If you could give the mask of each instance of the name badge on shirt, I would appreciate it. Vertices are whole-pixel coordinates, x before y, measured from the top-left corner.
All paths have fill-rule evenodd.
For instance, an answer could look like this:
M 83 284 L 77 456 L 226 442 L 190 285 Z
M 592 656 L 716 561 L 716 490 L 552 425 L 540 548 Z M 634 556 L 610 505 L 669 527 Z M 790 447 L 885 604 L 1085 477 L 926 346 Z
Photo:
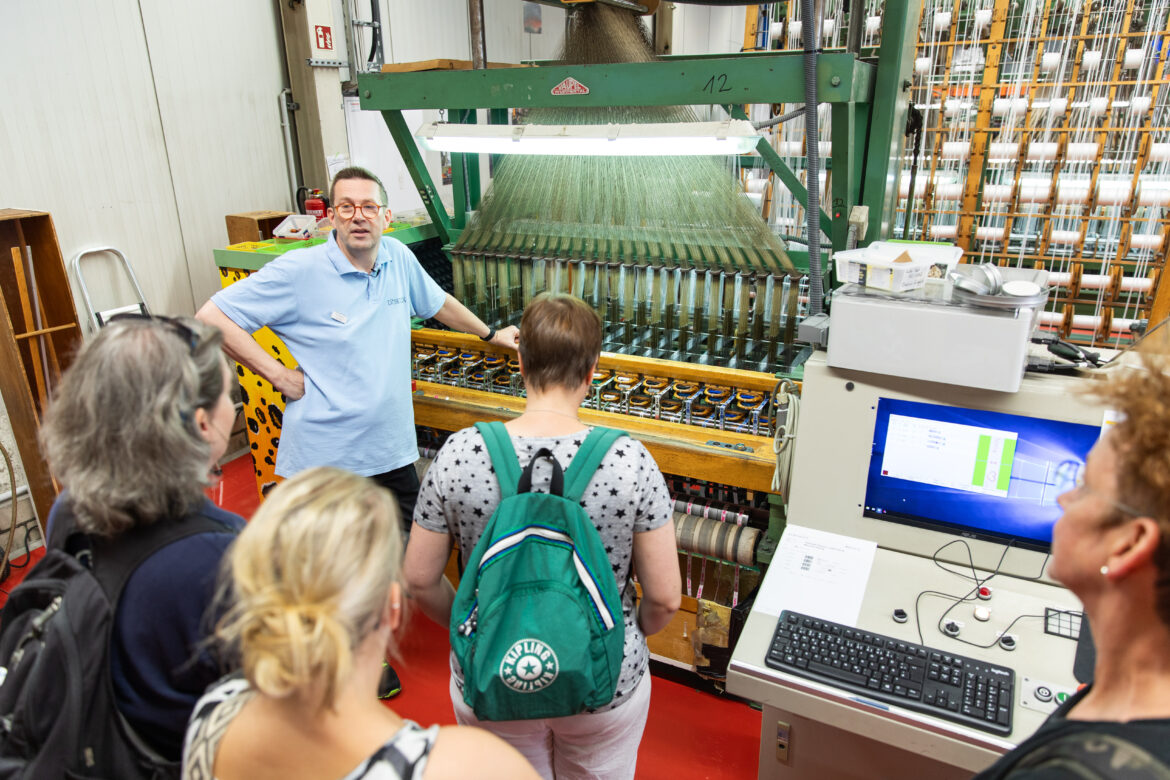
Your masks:
M 348 319 L 344 314 L 335 311 L 330 314 L 332 319 L 342 324 L 347 323 Z

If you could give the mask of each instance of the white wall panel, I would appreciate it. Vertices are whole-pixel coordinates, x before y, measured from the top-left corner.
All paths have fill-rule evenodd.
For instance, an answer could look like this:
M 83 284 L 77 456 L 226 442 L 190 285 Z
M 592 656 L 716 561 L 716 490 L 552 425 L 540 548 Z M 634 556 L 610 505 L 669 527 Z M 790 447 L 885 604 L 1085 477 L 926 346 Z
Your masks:
M 226 243 L 225 213 L 290 206 L 276 97 L 283 84 L 275 9 L 271 3 L 236 3 L 229 0 L 209 0 L 196 4 L 175 4 L 159 0 L 138 0 L 50 1 L 6 4 L 0 35 L 0 73 L 0 99 L 7 108 L 0 115 L 0 205 L 51 211 L 66 258 L 94 246 L 114 245 L 127 254 L 153 311 L 189 313 L 219 286 L 210 250 Z M 86 280 L 99 310 L 133 297 L 113 264 L 99 258 L 87 266 Z
M 538 34 L 526 34 L 523 29 L 523 0 L 485 0 L 486 42 L 489 60 L 516 63 L 525 60 L 543 60 L 554 59 L 559 55 L 564 36 L 566 11 L 548 6 L 542 6 L 542 32 Z
M 387 28 L 387 62 L 402 63 L 442 58 L 470 60 L 470 41 L 467 0 L 382 0 L 384 21 Z M 563 40 L 565 11 L 547 6 L 542 7 L 543 32 L 538 35 L 524 34 L 522 20 L 522 0 L 484 0 L 485 35 L 488 60 L 494 62 L 518 62 L 529 59 L 549 59 L 556 56 Z
M 742 51 L 746 9 L 742 6 L 726 7 L 712 7 L 677 3 L 674 13 L 674 53 L 680 55 L 698 55 L 720 53 L 736 53 Z
M 383 8 L 383 23 L 386 34 L 386 62 L 401 63 L 440 58 L 459 59 L 470 59 L 467 0 L 385 0 Z
M 150 305 L 161 311 L 192 311 L 193 302 L 157 104 L 136 0 L 71 1 L 47 0 L 35 3 L 6 3 L 0 33 L 0 103 L 6 107 L 0 114 L 0 205 L 51 211 L 65 259 L 92 246 L 115 245 L 124 251 L 136 269 Z M 96 307 L 103 308 L 129 298 L 127 288 L 109 284 L 108 266 L 96 264 L 88 278 Z
M 221 286 L 211 251 L 228 243 L 224 214 L 267 209 L 292 209 L 277 97 L 284 86 L 284 67 L 278 39 L 279 19 L 273 2 L 239 2 L 235 0 L 203 0 L 197 3 L 175 3 L 170 0 L 142 0 L 141 6 L 186 253 L 196 307 Z

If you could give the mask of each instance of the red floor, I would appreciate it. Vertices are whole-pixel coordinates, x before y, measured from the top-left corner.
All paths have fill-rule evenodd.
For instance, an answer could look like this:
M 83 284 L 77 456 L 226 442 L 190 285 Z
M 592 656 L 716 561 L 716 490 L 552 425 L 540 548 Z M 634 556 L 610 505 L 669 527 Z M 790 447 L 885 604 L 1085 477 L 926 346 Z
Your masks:
M 637 778 L 648 780 L 755 778 L 761 713 L 744 704 L 704 693 L 672 681 L 654 677 L 649 718 L 639 752 Z M 454 724 L 448 689 L 448 643 L 446 631 L 419 613 L 413 615 L 400 641 L 401 662 L 396 664 L 404 691 L 390 703 L 396 712 L 423 724 Z M 213 502 L 248 518 L 260 503 L 249 455 L 245 455 L 225 465 L 222 484 L 210 492 Z M 0 605 L 6 594 L 29 571 L 30 567 L 16 570 L 0 587 Z M 35 561 L 44 553 L 39 549 L 32 553 Z
M 756 777 L 760 713 L 744 704 L 701 692 L 668 680 L 655 677 L 652 682 L 651 704 L 648 722 L 639 751 L 637 778 L 648 780 L 751 778 Z M 404 633 L 400 649 L 403 660 L 395 666 L 403 683 L 403 692 L 390 703 L 397 713 L 422 723 L 454 724 L 448 690 L 448 643 L 446 631 L 417 612 Z

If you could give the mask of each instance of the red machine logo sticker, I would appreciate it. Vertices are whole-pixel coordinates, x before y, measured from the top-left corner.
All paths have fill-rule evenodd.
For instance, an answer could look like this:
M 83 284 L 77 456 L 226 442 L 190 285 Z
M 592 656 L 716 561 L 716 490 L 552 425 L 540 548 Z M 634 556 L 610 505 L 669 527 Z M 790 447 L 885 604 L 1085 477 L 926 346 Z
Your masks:
M 551 90 L 551 94 L 555 96 L 576 95 L 583 95 L 591 93 L 589 88 L 572 77 L 568 77 Z

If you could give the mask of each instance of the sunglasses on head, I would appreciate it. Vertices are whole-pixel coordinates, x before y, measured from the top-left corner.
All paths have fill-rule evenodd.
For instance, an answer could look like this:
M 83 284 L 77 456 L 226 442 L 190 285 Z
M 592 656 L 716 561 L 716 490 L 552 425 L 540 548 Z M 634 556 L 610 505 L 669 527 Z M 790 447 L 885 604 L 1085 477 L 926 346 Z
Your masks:
M 158 322 L 180 338 L 187 345 L 190 355 L 194 355 L 201 339 L 198 334 L 180 320 L 172 317 L 142 313 L 123 313 L 111 317 L 108 322 L 136 320 Z

